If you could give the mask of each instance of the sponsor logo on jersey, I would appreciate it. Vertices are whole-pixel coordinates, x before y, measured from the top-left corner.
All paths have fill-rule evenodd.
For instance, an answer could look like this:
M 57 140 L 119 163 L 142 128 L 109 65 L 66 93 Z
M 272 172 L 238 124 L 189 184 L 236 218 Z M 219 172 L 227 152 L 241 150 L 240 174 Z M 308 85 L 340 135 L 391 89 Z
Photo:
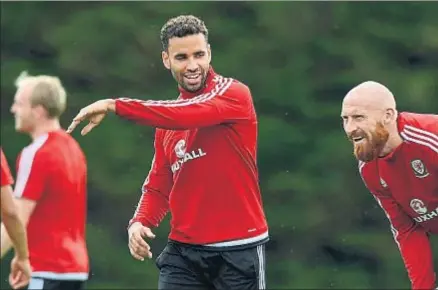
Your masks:
M 417 213 L 420 214 L 424 214 L 428 212 L 427 208 L 422 200 L 418 199 L 412 199 L 410 203 L 411 208 Z
M 421 216 L 419 216 L 414 218 L 415 221 L 419 223 L 425 222 L 435 218 L 438 217 L 438 208 L 435 209 L 429 212 L 426 206 L 422 200 L 418 199 L 412 199 L 410 203 L 411 208 L 418 214 Z
M 178 160 L 171 165 L 171 169 L 173 173 L 181 169 L 182 164 L 183 164 L 192 160 L 200 158 L 206 155 L 206 153 L 200 148 L 187 152 L 186 144 L 186 140 L 180 139 L 176 144 L 174 150 Z
M 414 218 L 415 221 L 419 223 L 425 222 L 433 219 L 437 217 L 438 217 L 438 206 L 437 208 L 428 213 L 425 214 Z

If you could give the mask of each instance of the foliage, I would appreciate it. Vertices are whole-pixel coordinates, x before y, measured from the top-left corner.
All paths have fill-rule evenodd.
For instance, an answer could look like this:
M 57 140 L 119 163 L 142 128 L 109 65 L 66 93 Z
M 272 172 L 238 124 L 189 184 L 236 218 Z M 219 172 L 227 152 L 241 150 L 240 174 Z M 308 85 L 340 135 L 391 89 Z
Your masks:
M 69 107 L 61 122 L 66 126 L 81 107 L 103 97 L 126 96 L 148 99 L 171 99 L 176 97 L 176 84 L 161 64 L 159 30 L 167 19 L 176 15 L 189 13 L 202 17 L 209 28 L 215 70 L 224 75 L 234 77 L 248 84 L 251 88 L 259 118 L 259 167 L 265 207 L 272 237 L 268 247 L 268 269 L 267 281 L 269 288 L 407 288 L 409 284 L 398 250 L 392 239 L 387 220 L 361 182 L 351 150 L 351 146 L 343 135 L 339 117 L 341 100 L 350 88 L 365 80 L 377 80 L 389 86 L 396 96 L 400 110 L 434 113 L 438 112 L 438 17 L 438 4 L 431 2 L 386 2 L 380 3 L 334 2 L 1 2 L 1 128 L 2 144 L 11 164 L 19 151 L 30 140 L 15 133 L 9 109 L 14 93 L 13 79 L 24 69 L 33 74 L 53 74 L 61 77 L 69 93 Z M 125 228 L 140 196 L 140 187 L 149 169 L 152 153 L 153 130 L 110 117 L 87 138 L 74 133 L 87 154 L 89 165 L 89 216 L 88 239 L 94 272 L 88 288 L 156 288 L 157 271 L 153 262 L 138 263 L 129 257 Z M 159 238 L 151 243 L 156 257 L 164 246 L 169 228 L 167 218 L 156 232 Z M 1 284 L 4 288 L 7 271 L 3 271 Z

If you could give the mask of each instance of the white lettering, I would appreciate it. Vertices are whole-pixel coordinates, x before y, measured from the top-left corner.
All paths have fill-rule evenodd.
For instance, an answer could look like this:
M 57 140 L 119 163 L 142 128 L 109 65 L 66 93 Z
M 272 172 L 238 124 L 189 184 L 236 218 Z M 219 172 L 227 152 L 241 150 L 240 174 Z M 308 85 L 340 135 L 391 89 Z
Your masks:
M 192 160 L 203 157 L 203 156 L 208 155 L 200 148 L 196 149 L 198 150 L 194 150 L 190 152 L 187 152 L 185 153 L 183 158 L 179 159 L 171 165 L 171 169 L 173 173 L 174 173 L 179 170 L 180 170 L 183 164 Z
M 431 213 L 425 213 L 427 214 L 417 217 L 414 218 L 414 219 L 416 222 L 421 223 L 435 218 L 438 217 L 438 208 L 434 209 L 436 210 L 429 212 Z
M 191 160 L 195 158 L 196 157 L 192 157 L 190 153 L 185 153 L 185 155 L 183 161 L 184 162 L 188 162 L 186 161 Z
M 191 153 L 193 156 L 193 158 L 199 158 L 199 155 L 196 154 L 196 151 L 192 151 L 192 153 Z

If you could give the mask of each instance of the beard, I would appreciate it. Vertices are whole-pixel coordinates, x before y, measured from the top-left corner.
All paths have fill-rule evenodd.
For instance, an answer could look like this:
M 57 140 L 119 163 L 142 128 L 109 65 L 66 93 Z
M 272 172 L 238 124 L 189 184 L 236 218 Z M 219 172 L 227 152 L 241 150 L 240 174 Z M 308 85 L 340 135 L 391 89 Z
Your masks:
M 378 158 L 386 143 L 389 137 L 389 132 L 385 128 L 382 123 L 378 122 L 376 125 L 375 129 L 367 134 L 364 130 L 358 129 L 352 132 L 349 136 L 350 141 L 352 141 L 354 145 L 354 154 L 357 160 L 365 162 L 369 162 L 377 158 Z M 358 137 L 363 137 L 362 141 L 356 143 L 352 140 Z
M 172 70 L 171 71 L 174 78 L 176 80 L 180 87 L 181 87 L 188 92 L 192 93 L 196 93 L 198 91 L 204 88 L 206 81 L 208 72 L 208 68 L 206 69 L 199 67 L 199 69 L 195 72 L 176 72 Z M 186 78 L 186 76 L 190 75 L 194 75 L 196 74 L 200 74 L 199 81 L 197 81 L 192 83 L 191 81 Z

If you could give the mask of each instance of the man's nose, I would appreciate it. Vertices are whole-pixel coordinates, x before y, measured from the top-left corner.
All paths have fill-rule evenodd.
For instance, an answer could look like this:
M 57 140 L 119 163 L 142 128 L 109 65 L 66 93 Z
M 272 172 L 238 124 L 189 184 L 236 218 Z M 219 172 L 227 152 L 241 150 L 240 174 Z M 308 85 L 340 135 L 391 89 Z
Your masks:
M 357 129 L 356 125 L 353 123 L 355 122 L 347 121 L 344 124 L 344 129 L 346 133 L 348 136 L 352 133 Z
M 197 70 L 199 66 L 196 60 L 192 58 L 191 59 L 190 58 L 187 66 L 187 70 L 192 72 L 197 71 Z

